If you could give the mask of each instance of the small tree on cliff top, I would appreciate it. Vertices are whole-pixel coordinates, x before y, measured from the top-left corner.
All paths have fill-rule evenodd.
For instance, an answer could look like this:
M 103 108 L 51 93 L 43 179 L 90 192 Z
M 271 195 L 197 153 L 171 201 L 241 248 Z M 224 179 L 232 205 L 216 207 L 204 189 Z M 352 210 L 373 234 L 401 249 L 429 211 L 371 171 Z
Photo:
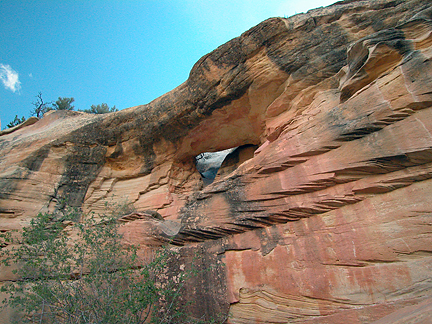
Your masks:
M 31 111 L 31 115 L 35 116 L 38 118 L 42 118 L 45 113 L 51 110 L 74 110 L 74 106 L 71 104 L 75 101 L 74 98 L 63 97 L 59 97 L 55 102 L 45 102 L 42 96 L 42 92 L 39 92 L 35 100 L 32 104 L 34 108 Z
M 22 123 L 26 120 L 24 116 L 21 118 L 18 117 L 18 115 L 16 115 L 13 121 L 12 121 L 5 126 L 8 128 L 10 128 L 18 125 Z
M 170 252 L 165 249 L 158 253 L 150 263 L 144 264 L 138 260 L 136 247 L 126 249 L 121 245 L 117 219 L 111 216 L 103 216 L 98 220 L 89 216 L 85 221 L 78 223 L 71 221 L 78 219 L 76 212 L 69 212 L 63 217 L 59 218 L 49 214 L 39 214 L 23 231 L 19 247 L 5 252 L 7 245 L 14 243 L 10 235 L 2 235 L 3 259 L 4 264 L 14 263 L 20 266 L 16 272 L 19 279 L 15 282 L 4 285 L 1 290 L 9 296 L 3 302 L 5 306 L 11 306 L 19 311 L 18 323 L 98 323 L 102 324 L 125 323 L 191 323 L 183 313 L 177 302 L 185 272 L 179 273 L 180 282 L 175 283 L 160 279 L 165 276 L 166 264 Z M 73 235 L 79 239 L 73 240 Z
M 48 104 L 49 106 L 50 102 L 45 102 L 42 96 L 42 94 L 40 91 L 36 97 L 36 100 L 31 104 L 35 107 L 31 110 L 31 115 L 34 116 L 36 116 L 38 118 L 42 118 L 43 116 L 49 109 Z
M 114 106 L 110 108 L 106 103 L 102 103 L 102 104 L 95 105 L 91 105 L 91 108 L 89 109 L 84 109 L 83 111 L 87 113 L 99 114 L 103 114 L 112 112 L 116 112 L 119 110 Z
M 55 110 L 74 110 L 74 106 L 72 104 L 75 100 L 72 96 L 71 98 L 65 97 L 60 97 L 52 104 L 52 108 Z

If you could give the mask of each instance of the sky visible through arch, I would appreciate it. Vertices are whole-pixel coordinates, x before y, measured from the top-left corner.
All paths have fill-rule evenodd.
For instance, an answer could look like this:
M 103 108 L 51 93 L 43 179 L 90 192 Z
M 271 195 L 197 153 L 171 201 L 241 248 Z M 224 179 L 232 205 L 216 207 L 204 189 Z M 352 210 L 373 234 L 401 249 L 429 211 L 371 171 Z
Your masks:
M 75 97 L 75 109 L 88 109 L 92 105 L 104 103 L 121 109 L 147 103 L 173 89 L 185 81 L 193 65 L 199 58 L 266 19 L 272 17 L 286 17 L 315 8 L 332 4 L 336 0 L 260 0 L 74 0 L 0 0 L 0 108 L 1 130 L 16 116 L 28 118 L 39 91 L 45 101 L 54 101 L 59 97 Z

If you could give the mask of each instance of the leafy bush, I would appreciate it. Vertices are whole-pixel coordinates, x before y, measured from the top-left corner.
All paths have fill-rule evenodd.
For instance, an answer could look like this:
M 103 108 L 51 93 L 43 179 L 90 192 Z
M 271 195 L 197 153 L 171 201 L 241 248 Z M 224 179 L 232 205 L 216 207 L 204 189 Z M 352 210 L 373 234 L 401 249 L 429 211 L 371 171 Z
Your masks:
M 22 123 L 26 120 L 24 116 L 21 118 L 18 117 L 18 115 L 16 115 L 13 121 L 7 124 L 6 128 L 11 128 L 18 125 Z
M 75 100 L 72 96 L 71 98 L 65 97 L 60 97 L 53 103 L 52 104 L 52 109 L 55 110 L 74 110 L 74 106 L 72 104 Z
M 119 110 L 114 106 L 110 108 L 106 103 L 101 103 L 103 104 L 95 105 L 91 105 L 91 108 L 89 109 L 84 109 L 83 111 L 87 113 L 99 114 L 103 114 L 112 112 L 116 112 Z
M 74 110 L 74 106 L 71 104 L 76 100 L 73 98 L 64 97 L 60 97 L 54 102 L 45 102 L 42 96 L 42 92 L 39 92 L 35 101 L 31 103 L 34 107 L 30 112 L 32 116 L 36 116 L 38 118 L 42 118 L 45 113 L 52 110 Z
M 51 214 L 40 214 L 32 220 L 29 226 L 24 228 L 18 247 L 11 249 L 3 248 L 15 241 L 9 233 L 2 235 L 3 263 L 7 265 L 14 264 L 19 266 L 15 272 L 19 279 L 3 286 L 1 290 L 9 296 L 3 303 L 19 311 L 19 323 L 132 323 L 190 323 L 178 302 L 184 279 L 193 272 L 186 271 L 179 273 L 175 282 L 166 280 L 166 264 L 172 253 L 167 249 L 160 249 L 150 263 L 144 263 L 137 258 L 137 249 L 133 247 L 126 248 L 122 246 L 116 216 L 87 216 L 82 222 L 72 222 L 80 217 L 75 210 L 70 210 L 61 217 L 56 217 Z

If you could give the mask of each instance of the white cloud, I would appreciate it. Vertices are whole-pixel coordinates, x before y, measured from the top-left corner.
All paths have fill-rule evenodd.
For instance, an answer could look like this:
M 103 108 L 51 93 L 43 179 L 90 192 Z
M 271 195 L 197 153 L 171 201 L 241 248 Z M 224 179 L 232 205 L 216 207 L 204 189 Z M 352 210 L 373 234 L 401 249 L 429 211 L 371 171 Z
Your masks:
M 0 64 L 0 79 L 5 87 L 6 89 L 10 90 L 15 93 L 15 92 L 20 90 L 21 88 L 21 83 L 19 80 L 19 76 L 17 72 L 12 69 L 10 65 L 8 65 Z

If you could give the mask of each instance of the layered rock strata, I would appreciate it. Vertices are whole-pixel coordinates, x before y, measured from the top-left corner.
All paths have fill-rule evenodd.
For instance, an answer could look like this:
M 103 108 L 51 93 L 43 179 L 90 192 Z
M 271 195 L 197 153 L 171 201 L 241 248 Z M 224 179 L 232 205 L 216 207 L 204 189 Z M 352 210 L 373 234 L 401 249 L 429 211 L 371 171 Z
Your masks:
M 2 231 L 19 228 L 40 211 L 55 211 L 67 203 L 87 211 L 102 212 L 107 203 L 130 201 L 139 212 L 123 218 L 122 230 L 126 242 L 140 244 L 142 250 L 168 242 L 176 246 L 182 257 L 174 266 L 200 255 L 198 267 L 211 269 L 189 284 L 187 295 L 201 300 L 193 310 L 196 314 L 211 315 L 230 312 L 229 323 L 350 323 L 391 322 L 392 312 L 415 311 L 424 314 L 429 311 L 432 291 L 432 90 L 432 10 L 430 1 L 379 0 L 375 1 L 344 1 L 289 18 L 271 18 L 201 58 L 194 66 L 187 81 L 172 91 L 148 104 L 101 116 L 70 112 L 53 112 L 34 124 L 0 136 L 0 226 Z M 239 147 L 225 159 L 214 182 L 205 187 L 195 164 L 195 155 Z M 143 216 L 147 210 L 156 211 L 163 219 Z

